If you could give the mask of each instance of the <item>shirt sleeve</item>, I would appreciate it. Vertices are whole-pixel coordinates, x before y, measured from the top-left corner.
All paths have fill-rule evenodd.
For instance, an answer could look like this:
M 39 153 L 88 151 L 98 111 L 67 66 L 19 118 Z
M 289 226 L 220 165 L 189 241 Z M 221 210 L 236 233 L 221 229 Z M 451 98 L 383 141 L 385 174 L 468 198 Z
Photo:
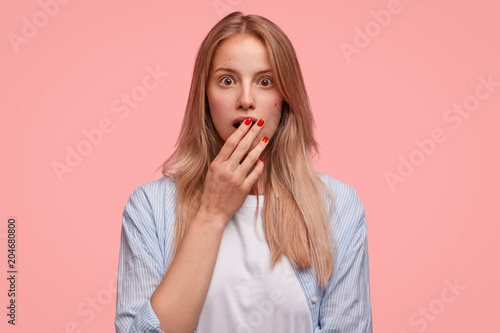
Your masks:
M 342 223 L 346 223 L 351 231 L 345 234 L 345 239 L 336 239 L 340 247 L 346 247 L 337 264 L 321 302 L 319 318 L 320 322 L 320 328 L 316 329 L 314 333 L 372 333 L 372 321 L 369 276 L 369 264 L 367 234 L 367 228 L 364 208 L 354 188 L 349 187 L 346 206 L 342 210 Z
M 147 332 L 161 333 L 159 321 L 151 306 L 150 297 L 163 279 L 161 253 L 158 238 L 156 233 L 152 207 L 144 190 L 140 186 L 131 193 L 123 213 L 122 220 L 117 288 L 115 327 L 117 333 Z

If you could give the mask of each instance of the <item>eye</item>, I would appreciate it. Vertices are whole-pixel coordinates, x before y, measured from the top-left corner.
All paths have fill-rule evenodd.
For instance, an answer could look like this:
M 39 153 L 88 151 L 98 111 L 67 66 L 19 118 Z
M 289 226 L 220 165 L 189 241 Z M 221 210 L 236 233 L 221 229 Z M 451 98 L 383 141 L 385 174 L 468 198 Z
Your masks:
M 221 78 L 219 82 L 221 82 L 223 86 L 231 85 L 231 82 L 235 83 L 234 82 L 234 80 L 230 77 L 224 77 L 222 78 Z
M 272 86 L 273 82 L 272 83 L 272 79 L 268 78 L 264 77 L 266 78 L 262 78 L 260 81 L 263 86 L 266 87 Z

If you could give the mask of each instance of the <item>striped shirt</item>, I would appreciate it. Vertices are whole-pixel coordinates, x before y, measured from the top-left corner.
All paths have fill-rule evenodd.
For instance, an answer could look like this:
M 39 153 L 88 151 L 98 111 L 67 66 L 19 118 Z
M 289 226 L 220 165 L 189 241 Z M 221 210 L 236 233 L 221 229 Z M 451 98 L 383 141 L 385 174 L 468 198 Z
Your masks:
M 161 332 L 159 321 L 151 306 L 150 298 L 164 277 L 172 250 L 175 224 L 175 182 L 166 177 L 140 185 L 131 194 L 123 211 L 118 269 L 117 296 L 115 324 L 116 332 Z M 312 319 L 313 333 L 372 333 L 371 301 L 370 296 L 367 227 L 363 206 L 354 188 L 326 174 L 319 174 L 320 178 L 327 186 L 335 197 L 335 208 L 330 220 L 332 234 L 334 257 L 334 270 L 326 289 L 322 289 L 318 284 L 313 268 L 301 269 L 293 267 L 307 300 Z

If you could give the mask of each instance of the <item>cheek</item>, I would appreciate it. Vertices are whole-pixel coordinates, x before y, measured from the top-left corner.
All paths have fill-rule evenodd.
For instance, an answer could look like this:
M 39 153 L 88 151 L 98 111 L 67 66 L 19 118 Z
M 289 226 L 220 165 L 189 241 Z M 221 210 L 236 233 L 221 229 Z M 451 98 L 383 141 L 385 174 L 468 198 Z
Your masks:
M 271 105 L 269 109 L 270 111 L 270 115 L 269 113 L 270 118 L 276 121 L 276 126 L 279 121 L 281 116 L 282 108 L 282 100 L 274 100 Z
M 227 110 L 230 104 L 228 100 L 228 99 L 223 96 L 215 94 L 211 94 L 213 95 L 208 96 L 208 100 L 209 106 L 212 116 L 216 117 L 222 114 L 224 114 L 224 110 Z

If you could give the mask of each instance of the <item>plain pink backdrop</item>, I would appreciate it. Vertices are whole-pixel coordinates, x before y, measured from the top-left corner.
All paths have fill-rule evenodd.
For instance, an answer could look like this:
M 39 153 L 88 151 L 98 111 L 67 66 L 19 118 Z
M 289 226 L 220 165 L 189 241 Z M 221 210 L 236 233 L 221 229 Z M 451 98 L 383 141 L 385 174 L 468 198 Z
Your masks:
M 349 184 L 357 190 L 366 209 L 374 332 L 386 333 L 443 332 L 489 332 L 496 331 L 500 296 L 498 267 L 500 220 L 494 212 L 499 202 L 500 136 L 495 129 L 500 122 L 500 85 L 478 88 L 482 78 L 500 82 L 499 4 L 493 1 L 388 1 L 275 1 L 251 0 L 191 1 L 69 1 L 54 8 L 55 0 L 2 2 L 0 6 L 1 70 L 0 258 L 2 274 L 7 272 L 7 217 L 17 217 L 17 326 L 7 325 L 7 279 L 0 281 L 0 330 L 11 332 L 114 332 L 115 289 L 122 211 L 131 191 L 141 184 L 162 176 L 156 169 L 172 152 L 184 113 L 196 51 L 211 27 L 224 15 L 233 10 L 262 15 L 279 25 L 291 39 L 298 55 L 316 121 L 317 138 L 321 146 L 317 169 Z M 66 164 L 67 149 L 78 149 L 88 154 L 58 178 L 53 168 L 54 163 Z M 83 133 L 97 128 L 108 121 L 108 132 L 90 148 Z M 146 92 L 141 86 L 150 68 L 164 72 L 156 87 Z M 126 113 L 120 96 L 133 92 L 141 101 Z M 459 117 L 452 106 L 469 102 L 470 111 Z M 441 131 L 441 142 L 430 143 L 433 130 Z M 446 283 L 459 283 L 463 289 L 451 291 Z M 392 186 L 387 182 L 387 173 L 399 177 Z M 417 167 L 404 168 L 410 159 Z M 415 141 L 428 144 L 420 149 Z

